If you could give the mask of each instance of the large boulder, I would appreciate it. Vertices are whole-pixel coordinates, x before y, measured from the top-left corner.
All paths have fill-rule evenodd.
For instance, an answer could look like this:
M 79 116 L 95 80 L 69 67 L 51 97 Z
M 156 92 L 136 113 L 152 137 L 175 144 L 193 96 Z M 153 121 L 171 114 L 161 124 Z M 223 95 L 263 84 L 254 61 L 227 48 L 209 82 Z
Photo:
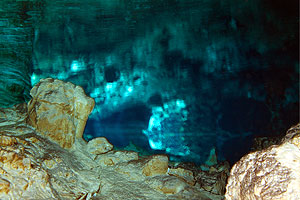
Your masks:
M 28 116 L 27 123 L 34 127 L 38 132 L 46 136 L 64 148 L 70 148 L 74 143 L 76 138 L 82 138 L 83 132 L 89 115 L 93 109 L 95 104 L 94 100 L 86 95 L 82 87 L 73 84 L 69 82 L 66 83 L 60 80 L 49 78 L 43 79 L 31 89 L 30 93 L 32 98 L 28 103 Z
M 273 145 L 266 149 L 248 154 L 235 164 L 231 170 L 226 189 L 227 189 L 225 196 L 227 200 L 247 200 L 262 199 L 266 200 L 273 199 L 278 199 L 282 200 L 289 199 L 295 200 L 300 199 L 300 123 L 288 130 L 286 136 L 280 145 Z

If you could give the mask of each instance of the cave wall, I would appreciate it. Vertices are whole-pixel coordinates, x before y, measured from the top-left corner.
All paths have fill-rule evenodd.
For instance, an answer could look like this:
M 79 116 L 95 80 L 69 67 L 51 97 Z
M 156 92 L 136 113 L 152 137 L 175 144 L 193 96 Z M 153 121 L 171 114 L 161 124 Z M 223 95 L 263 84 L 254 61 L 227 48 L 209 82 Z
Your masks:
M 32 70 L 32 63 L 34 32 L 34 27 L 37 27 L 38 21 L 42 14 L 43 8 L 43 1 L 18 1 L 4 0 L 0 2 L 0 70 L 0 107 L 6 107 L 14 104 L 23 102 L 29 99 L 29 90 L 31 89 L 30 78 Z
M 299 82 L 297 1 L 293 0 L 289 2 L 261 0 L 237 2 L 233 0 L 228 1 L 182 0 L 153 1 L 149 0 L 111 1 L 107 0 L 91 1 L 68 0 L 40 1 L 2 1 L 1 10 L 6 16 L 1 22 L 2 37 L 11 39 L 1 43 L 1 56 L 6 59 L 2 74 L 6 81 L 1 87 L 2 97 L 1 103 L 6 106 L 29 99 L 28 89 L 42 78 L 50 77 L 72 82 L 82 86 L 88 95 L 95 99 L 96 105 L 88 124 L 85 136 L 87 140 L 97 136 L 105 136 L 112 139 L 117 145 L 125 146 L 131 141 L 146 148 L 159 149 L 188 160 L 197 160 L 203 162 L 207 157 L 211 149 L 216 148 L 220 158 L 236 160 L 249 150 L 253 137 L 277 135 L 299 121 Z M 5 67 L 10 63 L 10 68 Z

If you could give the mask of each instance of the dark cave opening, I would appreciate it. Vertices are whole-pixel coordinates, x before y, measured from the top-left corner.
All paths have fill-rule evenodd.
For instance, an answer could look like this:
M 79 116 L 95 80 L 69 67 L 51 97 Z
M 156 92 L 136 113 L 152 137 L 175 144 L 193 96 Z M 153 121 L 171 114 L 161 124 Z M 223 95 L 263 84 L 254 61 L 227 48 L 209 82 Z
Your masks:
M 142 130 L 147 128 L 150 116 L 151 116 L 151 110 L 146 105 L 142 104 L 139 104 L 123 109 L 111 114 L 111 115 L 102 119 L 100 115 L 98 119 L 97 118 L 93 119 L 88 119 L 87 124 L 84 135 L 90 135 L 93 137 L 105 137 L 114 145 L 119 148 L 129 146 L 130 142 L 148 150 L 150 150 L 147 137 L 142 133 Z

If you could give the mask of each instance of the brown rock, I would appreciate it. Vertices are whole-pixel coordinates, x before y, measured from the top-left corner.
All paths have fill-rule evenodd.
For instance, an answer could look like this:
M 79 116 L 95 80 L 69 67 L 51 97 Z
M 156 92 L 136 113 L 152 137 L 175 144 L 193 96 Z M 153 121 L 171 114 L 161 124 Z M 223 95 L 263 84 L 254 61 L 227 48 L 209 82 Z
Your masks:
M 226 186 L 227 176 L 225 172 L 221 173 L 217 180 L 213 185 L 212 188 L 211 193 L 215 194 L 224 195 L 226 190 Z
M 142 171 L 143 175 L 147 176 L 151 176 L 158 175 L 166 174 L 168 169 L 168 157 L 165 155 L 154 155 L 149 158 Z
M 0 135 L 0 146 L 10 146 L 16 144 L 17 142 L 16 138 L 3 135 Z
M 104 154 L 98 155 L 95 160 L 100 166 L 113 166 L 117 164 L 124 163 L 126 163 L 133 160 L 138 160 L 138 154 L 137 152 L 127 151 L 111 151 Z
M 168 157 L 164 155 L 156 155 L 148 157 L 139 157 L 137 152 L 111 150 L 105 153 L 99 154 L 92 154 L 91 152 L 97 151 L 97 139 L 95 144 L 90 143 L 90 147 L 82 138 L 76 138 L 75 142 L 71 148 L 67 149 L 55 144 L 55 142 L 35 131 L 35 129 L 25 123 L 25 119 L 31 119 L 25 115 L 28 113 L 17 106 L 9 109 L 0 109 L 0 199 L 103 199 L 111 200 L 120 199 L 138 199 L 149 200 L 180 199 L 184 200 L 197 199 L 210 199 L 219 200 L 223 199 L 223 195 L 215 195 L 204 190 L 196 185 L 194 186 L 187 184 L 184 178 L 188 177 L 189 171 L 178 171 L 178 176 L 167 174 L 168 164 Z M 100 149 L 100 152 L 106 151 L 111 148 L 108 144 L 108 148 Z M 105 139 L 99 139 L 100 147 L 102 143 Z M 106 141 L 102 144 L 107 145 Z M 27 106 L 21 106 L 23 109 Z M 43 111 L 39 114 L 43 115 Z M 41 118 L 37 115 L 37 119 Z
M 98 155 L 100 156 L 96 159 L 99 163 L 99 158 L 100 158 L 102 163 L 107 162 L 106 166 L 110 166 L 107 164 L 110 164 L 111 168 L 117 172 L 124 175 L 128 180 L 143 182 L 146 178 L 151 177 L 163 175 L 167 175 L 168 165 L 168 157 L 164 155 L 155 155 L 140 159 L 139 160 L 136 152 L 118 151 L 114 153 L 119 153 L 119 154 L 123 161 L 116 163 L 117 159 L 112 159 L 113 152 L 108 152 L 106 157 L 106 154 Z M 110 157 L 110 160 L 106 159 Z
M 94 107 L 95 101 L 91 98 L 86 96 L 82 88 L 71 83 L 66 83 L 62 81 L 50 78 L 42 79 L 38 84 L 34 86 L 30 92 L 32 98 L 28 104 L 28 116 L 27 122 L 39 132 L 64 148 L 71 148 L 76 138 L 82 138 L 83 131 L 88 117 Z
M 182 168 L 173 168 L 175 169 L 170 168 L 169 170 L 168 168 L 168 174 L 171 175 L 175 176 L 183 180 L 187 183 L 191 185 L 195 185 L 196 181 L 193 175 L 193 172 L 189 170 Z
M 136 181 L 143 181 L 148 177 L 163 175 L 167 175 L 168 165 L 168 157 L 164 155 L 154 155 L 147 158 L 139 159 L 132 160 L 128 162 L 120 162 L 116 164 L 114 170 L 118 172 L 119 173 L 124 174 L 128 179 Z M 136 152 L 131 152 L 134 153 Z
M 15 143 L 11 146 L 1 147 L 0 152 L 1 169 L 0 172 L 0 199 L 50 199 L 55 198 L 54 194 L 52 193 L 51 188 L 49 181 L 49 177 L 46 171 L 38 168 L 33 168 L 31 163 L 31 159 L 26 156 L 21 145 L 17 145 Z
M 183 181 L 174 177 L 170 176 L 156 176 L 146 180 L 146 183 L 151 187 L 165 194 L 175 194 L 180 192 L 186 188 L 187 186 L 187 184 Z
M 20 123 L 20 116 L 9 119 L 10 124 L 14 123 L 14 126 L 8 126 L 3 119 L 3 126 L 0 125 L 0 199 L 79 199 L 86 195 L 90 195 L 99 190 L 100 185 L 99 172 L 91 159 L 88 159 L 88 156 L 80 157 L 62 148 L 45 138 L 38 135 L 35 130 L 25 124 Z M 13 116 L 13 110 L 18 108 L 16 107 L 6 110 L 0 110 L 0 112 L 7 116 Z M 17 109 L 14 114 L 18 115 Z M 95 169 L 90 171 L 91 167 Z
M 87 147 L 88 152 L 92 154 L 100 154 L 107 153 L 107 152 L 112 150 L 113 149 L 113 145 L 107 141 L 108 140 L 104 137 L 98 137 L 93 139 L 88 142 Z
M 283 200 L 288 199 L 300 199 L 300 151 L 299 144 L 300 134 L 299 123 L 297 126 L 290 129 L 284 141 L 281 145 L 274 145 L 264 150 L 248 154 L 235 164 L 231 170 L 226 188 L 227 190 L 225 196 L 227 200 L 252 199 L 279 199 Z

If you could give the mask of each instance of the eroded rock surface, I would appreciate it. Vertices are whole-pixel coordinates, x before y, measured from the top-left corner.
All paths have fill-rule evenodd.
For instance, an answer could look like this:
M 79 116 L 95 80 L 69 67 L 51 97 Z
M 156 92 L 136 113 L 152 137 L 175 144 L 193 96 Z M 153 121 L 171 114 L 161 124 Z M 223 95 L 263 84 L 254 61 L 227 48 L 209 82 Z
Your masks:
M 99 138 L 95 138 L 89 141 L 87 146 L 88 150 L 89 153 L 97 155 L 100 154 L 107 153 L 109 151 L 113 149 L 113 145 L 107 141 L 108 140 L 104 137 L 97 137 Z
M 95 104 L 93 99 L 85 95 L 84 91 L 80 86 L 76 86 L 70 82 L 66 83 L 60 80 L 49 78 L 43 79 L 31 89 L 30 94 L 32 98 L 28 104 L 28 123 L 32 126 L 39 132 L 51 139 L 64 148 L 71 148 L 76 138 L 82 138 L 83 132 L 89 115 L 93 109 Z
M 266 200 L 271 199 L 278 199 L 282 200 L 289 199 L 295 200 L 300 199 L 300 124 L 288 130 L 286 136 L 283 140 L 282 144 L 278 145 L 274 145 L 264 150 L 251 153 L 245 156 L 232 167 L 226 190 L 226 199 L 231 200 L 245 200 L 262 199 Z
M 72 97 L 70 88 L 77 88 L 72 84 L 63 84 L 59 80 L 45 79 L 32 90 L 33 98 L 28 105 L 24 104 L 7 109 L 0 109 L 0 199 L 10 199 L 14 200 L 25 199 L 96 199 L 114 200 L 129 199 L 158 200 L 184 199 L 189 200 L 193 199 L 202 200 L 221 200 L 224 196 L 214 194 L 203 189 L 202 185 L 195 182 L 194 172 L 181 166 L 171 168 L 168 157 L 164 155 L 157 155 L 140 157 L 137 152 L 129 151 L 120 151 L 112 150 L 113 146 L 104 138 L 96 138 L 88 143 L 81 138 L 82 133 L 80 125 L 86 117 L 79 116 L 81 111 L 87 109 L 84 115 L 88 115 L 90 110 L 83 106 L 85 101 L 76 102 L 80 96 Z M 64 118 L 75 123 L 73 125 L 66 123 L 68 127 L 61 128 L 55 123 L 56 119 Z M 59 91 L 64 91 L 65 96 L 59 101 L 54 95 L 60 96 Z M 74 127 L 79 124 L 79 131 Z M 46 124 L 55 127 L 45 127 Z M 47 92 L 39 89 L 44 88 Z M 60 135 L 53 134 L 58 132 Z

